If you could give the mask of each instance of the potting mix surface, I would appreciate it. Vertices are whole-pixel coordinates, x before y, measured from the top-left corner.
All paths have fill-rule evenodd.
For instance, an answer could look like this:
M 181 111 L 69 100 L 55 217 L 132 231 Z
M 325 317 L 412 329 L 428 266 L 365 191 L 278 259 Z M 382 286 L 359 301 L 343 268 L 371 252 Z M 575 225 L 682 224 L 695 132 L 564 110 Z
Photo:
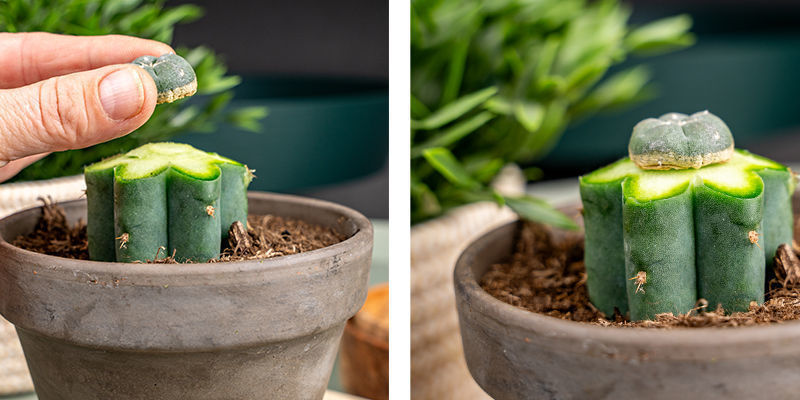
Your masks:
M 249 215 L 247 230 L 240 224 L 234 224 L 231 229 L 231 234 L 218 260 L 207 260 L 211 262 L 225 262 L 255 259 L 264 259 L 305 252 L 329 246 L 345 240 L 346 236 L 330 228 L 312 224 L 299 220 L 270 215 Z M 60 257 L 89 260 L 87 233 L 85 222 L 81 221 L 73 225 L 68 224 L 64 211 L 60 206 L 45 202 L 42 215 L 35 228 L 30 234 L 16 238 L 11 244 L 24 249 Z M 161 249 L 147 263 L 163 263 L 167 264 L 178 263 L 165 250 Z
M 538 224 L 525 222 L 520 224 L 514 251 L 509 261 L 493 265 L 481 279 L 480 286 L 494 297 L 512 305 L 531 311 L 562 319 L 613 327 L 639 327 L 652 328 L 745 326 L 775 323 L 790 320 L 800 319 L 800 262 L 798 258 L 799 249 L 796 244 L 784 244 L 777 250 L 774 278 L 770 280 L 764 304 L 751 303 L 749 311 L 727 314 L 721 309 L 710 309 L 704 299 L 699 300 L 695 309 L 684 315 L 660 314 L 653 320 L 630 322 L 622 315 L 605 316 L 590 303 L 586 283 L 586 273 L 583 261 L 583 237 L 580 233 L 555 230 Z

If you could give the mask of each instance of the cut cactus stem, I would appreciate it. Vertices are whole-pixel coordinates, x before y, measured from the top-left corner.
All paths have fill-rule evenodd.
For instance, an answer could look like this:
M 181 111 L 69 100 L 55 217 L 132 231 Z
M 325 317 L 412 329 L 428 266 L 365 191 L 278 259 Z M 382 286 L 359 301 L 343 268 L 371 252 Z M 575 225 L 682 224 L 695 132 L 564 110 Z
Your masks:
M 721 305 L 728 312 L 748 310 L 751 302 L 763 303 L 766 265 L 771 265 L 776 250 L 781 243 L 791 243 L 793 236 L 791 197 L 796 183 L 791 170 L 785 166 L 742 150 L 736 150 L 728 163 L 709 165 L 699 169 L 659 171 L 639 169 L 628 157 L 581 177 L 580 183 L 585 229 L 585 261 L 587 272 L 587 286 L 592 303 L 607 316 L 614 316 L 615 309 L 624 314 L 629 312 L 632 320 L 652 319 L 659 313 L 683 314 L 693 309 L 699 297 L 707 299 L 712 310 Z
M 219 257 L 221 241 L 227 237 L 230 226 L 237 220 L 246 225 L 247 213 L 247 188 L 253 176 L 245 165 L 213 153 L 207 153 L 184 144 L 170 143 L 154 143 L 142 146 L 127 153 L 89 166 L 84 170 L 87 188 L 88 216 L 87 226 L 90 258 L 98 261 L 143 262 L 152 258 L 163 247 L 179 261 L 203 262 Z

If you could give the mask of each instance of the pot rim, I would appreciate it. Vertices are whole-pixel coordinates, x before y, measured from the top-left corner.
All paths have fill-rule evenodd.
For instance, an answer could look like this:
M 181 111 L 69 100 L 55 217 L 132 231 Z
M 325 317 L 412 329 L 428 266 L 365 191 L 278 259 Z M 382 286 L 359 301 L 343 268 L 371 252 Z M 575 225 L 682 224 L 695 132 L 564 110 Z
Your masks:
M 515 226 L 521 221 L 515 220 L 491 230 L 470 243 L 459 257 L 454 270 L 455 293 L 459 306 L 459 313 L 464 313 L 463 308 L 492 320 L 501 326 L 508 326 L 514 330 L 529 332 L 533 336 L 549 337 L 561 341 L 572 341 L 576 342 L 575 351 L 581 351 L 581 344 L 586 345 L 587 341 L 601 343 L 614 348 L 643 348 L 660 349 L 667 355 L 670 348 L 695 349 L 702 354 L 708 354 L 710 349 L 724 347 L 741 346 L 742 351 L 735 355 L 728 353 L 725 358 L 753 356 L 747 349 L 754 349 L 765 344 L 796 340 L 800 339 L 800 320 L 756 326 L 658 329 L 635 327 L 605 327 L 592 324 L 560 319 L 520 308 L 497 299 L 481 288 L 472 270 L 470 262 L 486 247 L 491 246 L 511 225 Z M 462 307 L 461 302 L 467 303 Z
M 172 264 L 158 264 L 111 262 L 74 259 L 54 256 L 23 249 L 13 245 L 0 234 L 0 259 L 16 254 L 28 259 L 36 259 L 38 264 L 55 266 L 60 271 L 54 275 L 63 275 L 63 279 L 74 279 L 74 273 L 93 275 L 98 274 L 125 277 L 129 282 L 138 277 L 157 280 L 161 284 L 170 278 L 177 278 L 175 286 L 194 284 L 179 278 L 194 277 L 212 278 L 220 275 L 258 273 L 268 271 L 272 274 L 283 273 L 295 273 L 291 269 L 298 265 L 308 265 L 317 260 L 322 261 L 356 249 L 372 239 L 372 225 L 368 218 L 353 209 L 328 201 L 293 195 L 254 191 L 248 191 L 248 198 L 291 203 L 329 210 L 353 222 L 357 231 L 349 237 L 337 244 L 306 252 L 265 259 L 243 260 L 227 262 L 184 263 Z M 35 206 L 20 211 L 0 219 L 0 227 L 25 214 L 33 212 L 42 206 Z M 64 206 L 85 202 L 85 199 L 54 203 Z M 51 277 L 57 277 L 47 271 L 38 271 L 47 273 Z M 142 286 L 143 282 L 132 282 Z

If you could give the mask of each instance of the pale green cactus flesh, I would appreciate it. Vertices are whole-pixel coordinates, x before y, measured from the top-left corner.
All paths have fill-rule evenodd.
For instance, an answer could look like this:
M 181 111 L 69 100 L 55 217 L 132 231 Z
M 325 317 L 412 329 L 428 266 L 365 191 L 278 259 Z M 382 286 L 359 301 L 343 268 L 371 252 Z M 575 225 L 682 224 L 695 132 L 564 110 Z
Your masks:
M 728 127 L 721 119 L 706 110 L 689 115 L 678 113 L 669 113 L 657 118 L 649 118 L 640 122 L 634 127 L 629 146 L 629 157 L 639 168 L 664 170 L 673 169 L 699 168 L 710 164 L 728 161 L 733 156 L 734 144 L 732 135 Z
M 179 55 L 168 53 L 159 57 L 149 56 L 142 56 L 134 60 L 132 63 L 141 66 L 153 78 L 156 84 L 158 95 L 157 104 L 172 102 L 181 98 L 191 96 L 197 92 L 197 80 L 193 69 L 189 63 Z
M 623 313 L 630 311 L 631 320 L 651 319 L 658 313 L 687 313 L 699 298 L 705 298 L 713 310 L 720 303 L 728 312 L 747 310 L 751 301 L 763 302 L 766 265 L 770 264 L 778 245 L 791 242 L 793 235 L 791 199 L 795 184 L 791 171 L 785 166 L 742 150 L 736 150 L 728 162 L 695 169 L 661 171 L 643 170 L 626 158 L 579 178 L 584 211 L 585 234 L 585 258 L 589 296 L 595 306 L 610 317 L 616 309 Z
M 130 262 L 154 259 L 160 251 L 162 256 L 175 254 L 178 261 L 204 262 L 219 256 L 222 239 L 226 237 L 231 224 L 237 220 L 246 225 L 247 213 L 247 188 L 253 176 L 245 165 L 213 153 L 207 153 L 184 144 L 170 143 L 153 143 L 142 146 L 127 153 L 88 166 L 84 171 L 87 188 L 88 216 L 87 224 L 90 256 L 92 260 Z

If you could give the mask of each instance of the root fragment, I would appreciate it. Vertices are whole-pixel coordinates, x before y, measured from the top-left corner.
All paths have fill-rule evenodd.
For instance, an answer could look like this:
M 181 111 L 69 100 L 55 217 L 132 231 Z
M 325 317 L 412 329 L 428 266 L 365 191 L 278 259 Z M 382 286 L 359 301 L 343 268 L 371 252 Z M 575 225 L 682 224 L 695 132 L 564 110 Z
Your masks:
M 779 246 L 776 252 L 775 261 L 775 267 L 776 278 L 782 281 L 782 285 L 787 288 L 796 287 L 800 282 L 800 260 L 795 252 L 789 245 L 784 243 Z
M 695 304 L 695 307 L 686 314 L 687 316 L 691 315 L 694 311 L 695 314 L 699 314 L 699 312 L 705 312 L 708 308 L 709 304 L 707 300 L 703 298 L 699 298 Z
M 228 240 L 230 248 L 233 249 L 233 254 L 238 254 L 243 252 L 249 252 L 252 246 L 252 242 L 250 236 L 241 221 L 235 221 L 230 227 Z
M 162 251 L 166 252 L 167 249 L 163 246 L 159 246 L 159 247 L 156 251 L 156 252 L 155 256 L 153 260 L 158 260 L 161 252 Z

